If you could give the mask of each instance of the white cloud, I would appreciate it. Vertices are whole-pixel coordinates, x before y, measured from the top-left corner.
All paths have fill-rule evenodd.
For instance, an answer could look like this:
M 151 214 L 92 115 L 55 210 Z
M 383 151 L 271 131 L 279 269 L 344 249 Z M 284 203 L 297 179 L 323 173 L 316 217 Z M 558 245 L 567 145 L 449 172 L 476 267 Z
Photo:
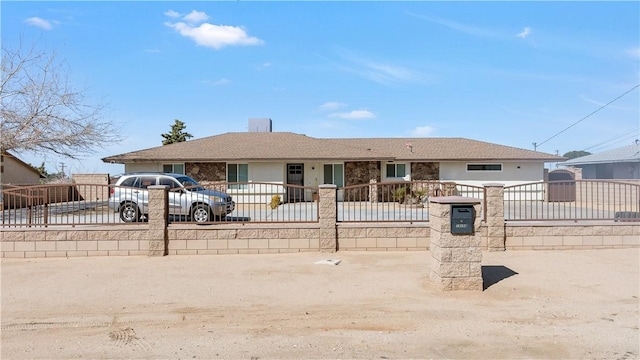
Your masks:
M 27 19 L 24 22 L 30 25 L 35 26 L 41 28 L 45 30 L 52 30 L 52 23 L 44 19 L 37 17 L 31 17 Z
M 202 80 L 201 83 L 205 84 L 209 84 L 213 85 L 218 86 L 226 85 L 231 83 L 231 81 L 225 78 L 224 78 L 217 80 L 213 81 L 209 80 Z
M 231 81 L 225 78 L 224 78 L 217 80 L 212 84 L 216 85 L 226 85 L 231 83 Z
M 499 35 L 491 30 L 460 23 L 446 19 L 439 18 L 427 16 L 409 12 L 406 14 L 415 18 L 422 19 L 441 25 L 453 30 L 475 36 L 488 37 L 495 37 Z
M 317 108 L 321 111 L 335 111 L 339 109 L 343 108 L 348 105 L 347 104 L 335 101 L 331 102 L 327 102 L 321 105 Z
M 638 47 L 634 48 L 631 48 L 626 50 L 626 54 L 627 54 L 634 58 L 639 59 L 640 59 L 640 48 Z
M 411 136 L 428 136 L 432 134 L 436 129 L 430 126 L 419 126 L 410 131 Z
M 198 26 L 194 24 L 207 20 L 209 17 L 203 12 L 194 11 L 189 14 L 181 18 L 187 22 L 175 22 L 177 23 L 166 22 L 165 25 L 172 28 L 182 35 L 195 41 L 197 45 L 219 49 L 225 46 L 232 46 L 237 45 L 241 46 L 260 45 L 264 43 L 261 39 L 254 37 L 248 36 L 244 29 L 240 27 L 225 25 L 218 25 L 207 23 L 203 23 Z M 175 18 L 176 13 L 172 11 L 169 11 L 164 14 Z
M 209 17 L 206 13 L 193 10 L 192 12 L 182 18 L 184 20 L 190 23 L 195 24 L 203 22 L 209 19 Z
M 344 112 L 334 113 L 330 114 L 329 117 L 336 118 L 355 120 L 364 119 L 368 119 L 375 118 L 375 114 L 367 110 L 355 110 L 348 112 Z
M 516 36 L 524 39 L 525 38 L 531 34 L 532 30 L 531 28 L 527 26 L 527 27 L 524 28 L 522 32 L 518 33 Z
M 378 83 L 389 85 L 395 85 L 405 83 L 424 83 L 426 77 L 422 74 L 411 69 L 401 66 L 362 58 L 348 51 L 342 51 L 340 55 L 353 64 L 339 65 L 341 70 L 357 74 L 362 77 Z
M 179 18 L 181 16 L 180 13 L 177 12 L 173 10 L 169 10 L 164 13 L 164 15 L 165 15 L 172 18 Z

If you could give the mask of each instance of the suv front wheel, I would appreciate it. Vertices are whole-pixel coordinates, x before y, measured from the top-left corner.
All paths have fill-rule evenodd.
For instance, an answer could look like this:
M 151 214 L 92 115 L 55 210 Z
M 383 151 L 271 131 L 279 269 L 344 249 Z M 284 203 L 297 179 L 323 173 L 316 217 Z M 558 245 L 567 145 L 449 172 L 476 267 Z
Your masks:
M 139 209 L 135 203 L 131 202 L 124 202 L 120 207 L 120 216 L 121 220 L 127 223 L 136 222 L 141 219 L 141 215 Z
M 208 205 L 203 204 L 197 204 L 192 208 L 191 215 L 191 220 L 200 223 L 209 221 L 211 212 Z

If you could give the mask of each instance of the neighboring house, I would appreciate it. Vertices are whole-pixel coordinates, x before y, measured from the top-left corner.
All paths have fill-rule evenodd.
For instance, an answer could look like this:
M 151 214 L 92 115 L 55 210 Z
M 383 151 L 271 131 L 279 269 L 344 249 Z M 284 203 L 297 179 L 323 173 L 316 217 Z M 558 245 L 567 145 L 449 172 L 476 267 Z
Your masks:
M 558 166 L 580 168 L 582 171 L 582 179 L 640 179 L 640 146 L 637 141 L 635 144 L 599 153 L 589 155 L 569 160 L 558 164 Z
M 38 170 L 8 152 L 3 152 L 0 156 L 2 156 L 0 171 L 0 184 L 11 185 L 31 185 L 40 184 L 40 179 L 44 177 Z
M 229 133 L 126 153 L 103 158 L 104 162 L 125 164 L 125 172 L 158 171 L 184 173 L 199 181 L 262 182 L 314 186 L 321 184 L 334 184 L 338 187 L 375 182 L 411 180 L 429 180 L 450 181 L 472 185 L 479 185 L 489 182 L 499 182 L 507 185 L 540 181 L 544 180 L 544 163 L 562 161 L 564 158 L 549 154 L 462 138 L 375 138 L 321 139 L 288 132 L 246 132 L 242 133 Z

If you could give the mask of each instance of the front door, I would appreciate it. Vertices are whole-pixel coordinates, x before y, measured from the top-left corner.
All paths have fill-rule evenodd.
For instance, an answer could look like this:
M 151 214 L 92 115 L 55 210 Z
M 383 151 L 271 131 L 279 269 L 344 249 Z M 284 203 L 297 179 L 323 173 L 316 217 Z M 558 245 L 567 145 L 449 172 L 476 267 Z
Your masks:
M 304 201 L 304 190 L 302 187 L 304 184 L 304 164 L 287 164 L 287 185 L 293 185 L 300 186 L 300 188 L 296 187 L 288 187 L 287 194 L 287 202 L 297 202 Z

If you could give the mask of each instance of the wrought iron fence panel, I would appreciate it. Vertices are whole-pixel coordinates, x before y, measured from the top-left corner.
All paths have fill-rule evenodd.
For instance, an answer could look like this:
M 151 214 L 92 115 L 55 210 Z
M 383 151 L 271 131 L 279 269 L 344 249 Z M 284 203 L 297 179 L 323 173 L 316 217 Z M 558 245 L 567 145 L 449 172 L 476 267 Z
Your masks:
M 484 206 L 485 190 L 481 187 L 459 184 L 452 182 L 426 181 L 413 181 L 381 182 L 346 186 L 338 189 L 337 200 L 337 222 L 429 222 L 429 198 L 443 196 L 462 196 L 482 199 Z M 480 216 L 484 216 L 485 210 Z
M 621 181 L 593 180 L 563 180 L 559 181 L 540 182 L 516 185 L 505 187 L 504 196 L 505 221 L 510 221 L 587 220 L 640 221 L 640 184 Z

